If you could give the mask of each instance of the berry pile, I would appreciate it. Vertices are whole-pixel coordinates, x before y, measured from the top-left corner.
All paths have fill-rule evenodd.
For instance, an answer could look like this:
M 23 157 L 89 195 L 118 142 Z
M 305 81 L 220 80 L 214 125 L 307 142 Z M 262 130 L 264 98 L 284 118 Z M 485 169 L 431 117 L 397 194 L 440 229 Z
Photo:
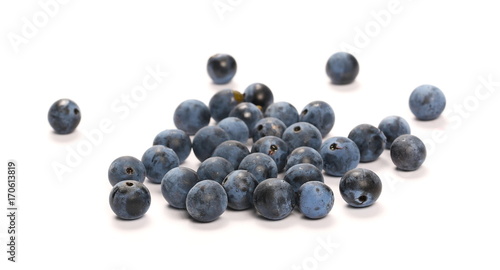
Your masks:
M 339 190 L 344 202 L 353 207 L 367 207 L 376 202 L 382 192 L 382 182 L 375 172 L 358 167 L 359 163 L 375 161 L 386 149 L 390 149 L 391 160 L 399 170 L 408 171 L 418 170 L 426 158 L 425 146 L 419 138 L 410 134 L 410 125 L 400 116 L 390 116 L 383 119 L 377 127 L 364 123 L 353 128 L 347 137 L 326 137 L 335 125 L 334 109 L 326 101 L 313 101 L 306 105 L 300 113 L 288 102 L 274 102 L 273 92 L 263 83 L 255 83 L 248 86 L 243 93 L 231 89 L 222 90 L 214 94 L 207 105 L 201 101 L 194 99 L 183 101 L 175 110 L 173 118 L 176 129 L 163 130 L 153 139 L 153 145 L 144 152 L 141 160 L 128 156 L 119 157 L 110 164 L 108 178 L 113 188 L 109 197 L 110 208 L 121 219 L 137 219 L 144 215 L 150 207 L 151 195 L 143 183 L 146 177 L 153 183 L 160 184 L 163 197 L 170 206 L 186 210 L 193 219 L 203 222 L 215 221 L 228 207 L 235 210 L 254 208 L 259 215 L 269 220 L 280 220 L 286 217 L 296 208 L 307 218 L 318 219 L 325 217 L 333 208 L 334 196 L 331 188 L 324 182 L 323 172 L 332 176 L 340 177 Z M 445 95 L 435 86 L 423 85 L 414 90 L 409 99 L 410 109 L 420 121 L 436 119 L 445 108 Z M 354 81 L 359 71 L 358 61 L 351 54 L 340 52 L 330 56 L 326 66 L 326 72 L 334 84 L 347 84 Z M 58 102 L 49 110 L 49 121 L 58 133 L 69 133 L 76 128 L 80 119 L 79 108 L 71 101 Z M 229 83 L 236 73 L 236 61 L 230 55 L 218 54 L 209 58 L 207 65 L 208 74 L 215 84 Z M 192 151 L 201 163 L 197 171 L 181 166 Z M 208 125 L 211 119 L 215 119 L 216 125 Z M 284 173 L 284 178 L 278 178 L 278 173 Z

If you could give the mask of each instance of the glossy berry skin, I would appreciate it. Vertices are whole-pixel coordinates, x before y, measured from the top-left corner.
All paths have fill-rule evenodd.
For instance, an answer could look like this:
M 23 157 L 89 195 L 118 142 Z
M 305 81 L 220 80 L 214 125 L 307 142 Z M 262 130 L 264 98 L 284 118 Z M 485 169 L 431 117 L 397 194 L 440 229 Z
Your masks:
M 269 178 L 258 184 L 254 191 L 253 198 L 254 206 L 258 214 L 267 219 L 272 220 L 281 220 L 288 216 L 293 210 L 295 206 L 295 193 L 293 190 L 292 186 L 282 179 L 274 178 Z
M 67 134 L 71 133 L 76 129 L 80 122 L 81 118 L 81 114 L 80 109 L 77 104 L 73 101 L 69 99 L 60 99 L 51 105 L 48 112 L 48 120 L 55 133 L 60 134 Z
M 391 159 L 398 169 L 405 171 L 413 171 L 418 169 L 422 165 L 425 160 L 426 156 L 426 148 L 424 143 L 417 137 L 413 135 L 409 134 L 405 134 L 400 136 L 394 140 L 390 150 Z
M 360 159 L 360 154 L 359 150 L 357 146 L 353 141 L 348 138 L 344 137 L 332 137 L 325 140 L 322 145 L 320 151 L 323 161 L 323 168 L 326 174 L 339 177 L 344 175 L 348 171 L 352 169 L 356 168 L 359 163 Z
M 340 179 L 339 188 L 341 196 L 350 206 L 359 208 L 360 207 L 366 207 L 372 205 L 380 196 L 382 189 L 382 183 L 380 179 L 373 171 L 362 168 L 356 168 L 345 173 L 345 175 Z
M 151 196 L 149 190 L 143 183 L 132 180 L 128 180 L 126 181 L 122 181 L 116 184 L 112 189 L 109 196 L 109 203 L 113 212 L 121 219 L 128 220 L 137 219 L 143 216 L 149 209 L 151 202 Z
M 411 129 L 407 121 L 403 118 L 399 116 L 388 116 L 381 121 L 378 127 L 384 134 L 387 140 L 385 149 L 390 149 L 393 141 L 398 137 L 405 134 L 411 134 Z
M 244 210 L 253 207 L 253 193 L 258 183 L 254 176 L 246 170 L 235 170 L 226 176 L 222 183 L 228 197 L 228 206 L 235 210 Z
M 229 136 L 227 134 L 224 130 L 217 126 L 208 126 L 201 129 L 197 132 L 193 138 L 193 144 L 192 142 L 193 151 L 198 160 L 202 162 L 208 158 L 211 157 L 216 147 L 223 142 L 229 140 Z
M 298 122 L 293 124 L 286 129 L 283 133 L 282 138 L 285 142 L 287 142 L 289 146 L 289 150 L 293 151 L 295 149 L 302 146 L 307 146 L 317 150 L 320 148 L 322 141 L 322 137 L 320 131 L 313 125 L 309 123 L 305 122 Z
M 263 118 L 263 114 L 261 110 L 255 105 L 252 103 L 247 102 L 244 102 L 240 103 L 230 112 L 229 117 L 236 117 L 242 120 L 246 124 L 248 129 L 250 133 L 249 136 L 252 136 L 251 132 L 253 128 L 258 121 Z
M 306 105 L 301 112 L 299 118 L 299 122 L 307 122 L 312 124 L 317 127 L 323 137 L 325 137 L 332 129 L 334 125 L 335 119 L 335 115 L 333 110 L 331 106 L 327 103 L 323 101 L 313 101 Z
M 375 160 L 381 155 L 385 148 L 386 142 L 386 138 L 383 132 L 376 127 L 368 124 L 361 124 L 352 129 L 349 133 L 348 138 L 355 142 L 358 147 L 360 154 L 360 162 L 370 162 Z
M 358 75 L 359 71 L 359 66 L 358 62 L 354 56 L 346 52 L 337 52 L 331 56 L 328 60 L 326 67 L 326 72 L 328 76 L 331 80 L 333 84 L 339 85 L 343 85 L 352 83 Z
M 446 104 L 446 99 L 444 93 L 438 88 L 434 86 L 430 85 L 422 85 L 413 90 L 410 96 L 409 101 L 409 105 L 412 112 L 418 120 L 433 120 L 440 116 L 445 108 Z
M 288 146 L 281 138 L 273 136 L 267 136 L 263 137 L 254 143 L 251 150 L 252 153 L 262 153 L 267 155 L 271 157 L 275 161 L 277 168 L 278 172 L 282 172 L 286 164 L 286 160 L 289 153 Z
M 166 173 L 162 179 L 161 184 L 161 191 L 163 196 L 170 206 L 180 209 L 186 209 L 186 198 L 189 191 L 199 180 L 197 173 L 193 170 L 189 168 L 185 167 L 178 167 L 173 169 Z
M 263 112 L 267 109 L 267 107 L 273 103 L 274 101 L 274 97 L 272 92 L 269 87 L 268 88 L 265 84 L 259 83 L 253 83 L 246 88 L 244 92 L 244 101 L 249 102 L 261 107 Z
M 183 131 L 188 135 L 193 135 L 199 130 L 209 124 L 211 116 L 209 108 L 202 102 L 198 100 L 192 99 L 183 101 L 175 110 L 174 113 L 174 123 L 177 128 Z
M 112 162 L 108 169 L 108 179 L 111 185 L 113 186 L 122 181 L 127 180 L 134 180 L 142 183 L 145 179 L 146 175 L 146 171 L 145 167 L 141 161 L 134 157 L 130 156 L 121 156 Z
M 201 163 L 197 170 L 197 173 L 200 180 L 213 180 L 219 183 L 221 183 L 228 174 L 234 170 L 233 165 L 227 160 L 221 157 L 210 157 Z
M 303 146 L 304 147 L 299 147 L 295 149 L 291 152 L 287 158 L 287 163 L 285 167 L 285 170 L 287 170 L 293 166 L 299 164 L 303 163 L 307 163 L 311 164 L 315 166 L 322 171 L 323 167 L 323 160 L 319 152 L 311 147 Z
M 240 119 L 236 117 L 227 117 L 220 121 L 217 125 L 218 126 L 224 130 L 228 135 L 230 140 L 235 140 L 240 142 L 245 143 L 247 142 L 250 135 L 248 128 L 245 122 L 244 122 Z
M 305 163 L 299 164 L 293 166 L 286 171 L 284 176 L 284 180 L 290 184 L 295 192 L 298 192 L 299 188 L 306 182 L 313 181 L 324 182 L 324 178 L 321 170 L 311 164 Z
M 170 170 L 179 166 L 179 160 L 176 154 L 173 150 L 162 145 L 154 145 L 146 150 L 141 159 L 146 169 L 146 175 L 151 182 L 157 184 L 161 183 L 163 176 Z
M 163 145 L 167 147 L 172 149 L 177 155 L 181 164 L 186 160 L 189 155 L 191 151 L 192 145 L 190 137 L 183 131 L 179 129 L 169 129 L 161 132 L 155 137 L 153 141 L 153 145 Z
M 300 212 L 306 217 L 312 219 L 319 219 L 325 217 L 330 212 L 333 207 L 335 198 L 334 199 L 334 194 L 330 187 L 322 182 L 314 181 L 310 181 L 303 184 L 299 189 L 297 195 L 297 205 Z
M 212 117 L 217 123 L 227 117 L 232 109 L 238 104 L 244 101 L 244 95 L 238 91 L 230 89 L 225 89 L 218 92 L 213 95 L 209 102 L 209 109 Z
M 266 179 L 271 178 L 275 178 L 278 174 L 278 170 L 275 161 L 269 156 L 265 154 L 261 153 L 251 153 L 244 158 L 241 162 L 238 168 L 240 170 L 246 170 L 254 175 L 254 176 L 259 183 Z
M 265 111 L 264 116 L 265 117 L 274 117 L 280 119 L 285 125 L 287 127 L 299 121 L 299 115 L 297 109 L 291 104 L 287 102 L 277 102 L 270 104 Z
M 251 133 L 254 142 L 258 141 L 261 138 L 267 136 L 272 136 L 281 137 L 283 133 L 286 128 L 286 125 L 280 120 L 276 118 L 272 117 L 267 117 L 260 120 L 255 124 L 253 129 Z
M 222 185 L 212 180 L 202 180 L 194 185 L 188 193 L 186 199 L 186 208 L 188 213 L 194 220 L 202 222 L 212 222 L 222 215 L 226 210 L 228 203 L 227 195 Z
M 225 54 L 215 54 L 208 59 L 207 66 L 207 71 L 209 76 L 215 84 L 226 84 L 230 82 L 235 75 L 237 70 L 237 64 L 235 60 L 231 55 Z
M 229 140 L 224 142 L 217 146 L 212 155 L 212 157 L 220 157 L 225 159 L 232 164 L 234 170 L 236 170 L 241 162 L 250 152 L 246 145 L 238 141 L 233 140 Z

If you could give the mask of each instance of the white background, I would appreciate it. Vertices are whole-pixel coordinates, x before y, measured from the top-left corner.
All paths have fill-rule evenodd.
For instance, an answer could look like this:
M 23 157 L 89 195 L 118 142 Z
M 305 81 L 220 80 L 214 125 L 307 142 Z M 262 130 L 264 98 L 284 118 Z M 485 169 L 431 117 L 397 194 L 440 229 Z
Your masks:
M 34 269 L 39 266 L 61 269 L 111 269 L 357 269 L 368 267 L 375 269 L 469 268 L 480 269 L 497 269 L 500 238 L 498 212 L 498 126 L 500 86 L 500 48 L 498 7 L 491 1 L 325 1 L 207 1 L 71 1 L 51 7 L 49 16 L 39 1 L 2 1 L 0 8 L 1 162 L 5 168 L 8 159 L 17 159 L 19 174 L 18 264 L 6 263 L 6 214 L 0 215 L 0 261 L 10 269 Z M 253 82 L 263 82 L 272 89 L 276 101 L 290 101 L 299 111 L 311 100 L 324 100 L 332 106 L 336 115 L 335 125 L 329 136 L 346 136 L 353 127 L 362 123 L 376 125 L 387 115 L 400 115 L 408 120 L 414 133 L 427 143 L 429 155 L 423 166 L 416 172 L 397 172 L 387 151 L 375 162 L 359 165 L 375 171 L 383 180 L 383 192 L 377 204 L 365 209 L 348 208 L 338 193 L 339 178 L 325 177 L 336 196 L 334 208 L 325 219 L 308 221 L 297 212 L 283 220 L 272 222 L 257 217 L 253 211 L 227 211 L 215 222 L 204 224 L 193 222 L 185 212 L 170 208 L 161 195 L 160 186 L 146 182 L 152 194 L 152 206 L 142 219 L 127 222 L 116 219 L 108 204 L 109 184 L 107 174 L 108 165 L 119 156 L 130 155 L 140 158 L 161 130 L 173 128 L 173 110 L 184 99 L 196 98 L 206 103 L 215 92 L 226 87 L 241 90 Z M 419 84 L 434 84 L 443 90 L 447 98 L 447 108 L 438 120 L 427 122 L 416 121 L 408 108 L 408 96 Z M 47 121 L 47 110 L 54 101 L 64 97 L 73 99 L 81 108 L 82 120 L 76 132 L 66 136 L 54 135 Z M 360 74 L 352 85 L 332 86 L 325 72 L 326 61 L 331 54 L 345 49 L 348 44 L 360 63 Z M 232 54 L 238 62 L 238 71 L 232 82 L 223 86 L 213 85 L 205 71 L 208 56 L 219 52 Z M 148 68 L 169 72 L 151 91 L 135 92 L 148 75 Z M 7 184 L 0 186 L 0 205 L 7 205 Z M 196 169 L 199 164 L 193 153 L 183 165 Z M 36 19 L 35 32 L 22 33 Z M 110 125 L 106 132 L 98 131 L 102 120 Z M 66 167 L 59 177 L 53 167 L 57 165 Z M 134 94 L 129 105 L 124 100 Z M 6 167 L 2 175 L 6 183 Z

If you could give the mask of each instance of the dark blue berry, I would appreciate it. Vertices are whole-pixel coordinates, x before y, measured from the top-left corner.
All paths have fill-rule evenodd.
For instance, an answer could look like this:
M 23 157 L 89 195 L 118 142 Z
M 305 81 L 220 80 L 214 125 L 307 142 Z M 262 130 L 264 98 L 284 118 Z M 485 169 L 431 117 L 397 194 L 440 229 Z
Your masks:
M 263 116 L 262 112 L 257 106 L 252 103 L 246 102 L 242 102 L 232 109 L 229 115 L 231 117 L 236 117 L 242 120 L 246 124 L 250 134 L 253 129 L 253 128 L 258 121 L 263 118 Z M 252 134 L 248 135 L 252 136 Z
M 238 141 L 233 140 L 229 140 L 224 142 L 217 146 L 212 155 L 214 157 L 221 157 L 227 160 L 233 165 L 233 169 L 236 170 L 241 162 L 250 152 L 246 145 Z
M 161 191 L 163 196 L 170 206 L 180 209 L 186 209 L 186 198 L 189 191 L 199 180 L 197 173 L 193 170 L 189 168 L 183 167 L 178 167 L 173 169 L 166 173 L 162 179 L 161 184 Z
M 383 132 L 376 127 L 368 124 L 361 124 L 352 129 L 349 134 L 348 138 L 355 142 L 358 147 L 360 154 L 360 162 L 370 162 L 375 160 L 381 155 L 385 148 L 386 138 Z
M 187 194 L 186 201 L 186 209 L 190 216 L 197 221 L 204 222 L 212 222 L 222 215 L 226 210 L 228 203 L 227 195 L 222 185 L 212 180 L 202 180 L 194 185 Z
M 263 112 L 267 109 L 267 107 L 273 103 L 274 101 L 274 97 L 272 92 L 269 87 L 264 84 L 260 83 L 253 83 L 246 88 L 244 92 L 244 99 L 246 102 L 250 102 L 260 107 Z
M 109 196 L 109 203 L 113 212 L 120 218 L 126 220 L 137 219 L 143 216 L 149 209 L 151 202 L 151 196 L 149 190 L 143 183 L 132 180 L 128 180 L 126 181 L 122 181 L 116 184 L 112 189 Z
M 193 144 L 192 142 L 193 151 L 198 160 L 202 162 L 208 158 L 211 157 L 216 147 L 223 142 L 229 140 L 229 136 L 227 134 L 224 130 L 217 126 L 209 126 L 202 128 L 197 132 L 193 138 Z
M 126 180 L 134 180 L 142 183 L 145 179 L 146 171 L 145 167 L 141 161 L 134 157 L 130 156 L 123 156 L 114 160 L 111 164 L 108 169 L 108 180 L 112 186 L 116 185 L 118 182 Z
M 241 162 L 238 168 L 240 170 L 246 170 L 253 174 L 258 182 L 261 182 L 266 179 L 271 178 L 275 178 L 278 174 L 278 170 L 275 161 L 271 157 L 266 154 L 260 153 L 251 153 L 244 158 Z
M 348 53 L 344 52 L 339 52 L 332 55 L 328 60 L 326 67 L 326 73 L 330 78 L 333 84 L 341 85 L 353 83 L 359 72 L 359 66 L 358 62 L 354 56 Z
M 222 183 L 228 197 L 228 206 L 235 210 L 242 210 L 247 209 L 253 206 L 253 193 L 258 183 L 254 176 L 246 170 L 235 170 L 226 176 Z
M 51 105 L 48 114 L 48 120 L 55 133 L 60 134 L 68 134 L 73 132 L 79 124 L 81 119 L 81 113 L 79 108 L 77 104 L 73 101 L 69 99 L 60 99 Z
M 224 130 L 225 130 L 228 135 L 230 140 L 235 140 L 240 142 L 245 143 L 247 142 L 250 135 L 248 128 L 245 122 L 242 120 L 236 117 L 227 117 L 220 121 L 217 125 Z
M 181 164 L 186 160 L 189 155 L 191 151 L 192 145 L 190 137 L 183 131 L 179 129 L 169 129 L 161 132 L 154 138 L 153 145 L 163 145 L 167 147 L 172 149 L 177 155 Z
M 298 164 L 305 163 L 309 163 L 317 167 L 318 169 L 323 170 L 323 160 L 319 152 L 311 147 L 303 146 L 304 147 L 299 147 L 295 149 L 291 152 L 287 158 L 287 163 L 285 167 L 285 170 L 287 170 L 293 166 Z
M 211 116 L 209 108 L 202 102 L 194 99 L 190 99 L 183 102 L 175 109 L 174 116 L 174 123 L 177 128 L 184 131 L 189 135 L 193 135 L 200 129 L 208 125 L 210 121 Z
M 280 119 L 286 126 L 287 127 L 299 121 L 299 115 L 297 109 L 291 104 L 287 102 L 277 102 L 269 105 L 265 111 L 264 116 L 267 117 L 274 117 Z
M 356 168 L 345 173 L 341 179 L 339 185 L 340 194 L 345 201 L 352 207 L 366 207 L 372 205 L 380 196 L 382 189 L 382 184 L 380 178 L 371 170 L 360 168 Z
M 305 106 L 300 114 L 299 121 L 302 122 L 307 122 L 312 124 L 317 127 L 323 137 L 325 137 L 332 129 L 334 125 L 335 119 L 335 115 L 333 110 L 331 106 L 327 103 L 323 101 L 313 101 Z
M 342 137 L 331 137 L 324 141 L 319 152 L 321 154 L 323 161 L 323 167 L 326 174 L 334 176 L 342 176 L 348 171 L 352 169 L 356 168 L 359 163 L 360 159 L 360 154 L 359 150 L 357 146 L 353 141 L 348 138 Z
M 444 109 L 446 105 L 446 99 L 444 93 L 438 88 L 434 86 L 430 85 L 422 85 L 413 90 L 410 96 L 409 103 L 410 109 L 417 119 L 422 120 L 431 120 L 435 119 L 440 116 Z
M 280 220 L 288 216 L 293 210 L 295 206 L 295 193 L 293 190 L 292 186 L 282 179 L 273 178 L 269 178 L 258 184 L 254 191 L 253 198 L 254 206 L 258 214 L 267 219 L 274 220 Z
M 417 137 L 413 135 L 409 134 L 405 134 L 400 136 L 394 140 L 390 150 L 391 159 L 398 169 L 405 171 L 413 171 L 417 169 L 422 165 L 425 160 L 426 156 L 426 148 L 423 142 Z
M 261 138 L 267 136 L 274 136 L 279 137 L 281 138 L 283 133 L 286 128 L 286 125 L 280 120 L 276 118 L 272 117 L 267 117 L 260 120 L 255 124 L 253 129 L 251 133 L 252 133 L 253 141 L 255 142 Z
M 174 168 L 179 166 L 179 160 L 176 154 L 173 150 L 162 145 L 154 145 L 146 150 L 141 159 L 146 169 L 146 175 L 150 181 L 157 184 L 161 183 L 163 176 L 169 171 Z
M 238 91 L 230 89 L 225 89 L 218 92 L 213 95 L 209 102 L 209 109 L 212 117 L 217 123 L 227 117 L 233 108 L 238 104 L 244 101 L 243 95 Z
M 293 151 L 295 149 L 302 146 L 307 146 L 317 150 L 320 148 L 322 141 L 322 136 L 319 130 L 313 125 L 309 123 L 305 122 L 298 122 L 293 124 L 286 129 L 283 133 L 282 138 L 289 146 L 289 150 Z
M 201 163 L 197 170 L 197 173 L 200 180 L 213 180 L 219 183 L 221 183 L 228 174 L 234 170 L 233 165 L 229 161 L 224 158 L 220 157 L 210 157 Z
M 393 141 L 398 137 L 405 134 L 410 134 L 411 130 L 409 125 L 407 121 L 403 118 L 399 116 L 388 116 L 381 121 L 378 127 L 384 134 L 387 140 L 385 149 L 390 149 Z
M 302 164 L 298 164 L 293 166 L 287 170 L 284 176 L 284 180 L 290 184 L 295 192 L 298 192 L 299 188 L 305 183 L 311 181 L 315 181 L 324 182 L 324 178 L 321 170 L 311 164 L 304 163 Z
M 286 160 L 289 153 L 288 146 L 281 138 L 273 136 L 266 136 L 256 141 L 253 145 L 251 151 L 253 153 L 262 153 L 267 155 L 271 157 L 275 161 L 277 168 L 278 172 L 282 172 L 286 164 Z
M 207 71 L 210 77 L 215 84 L 225 84 L 230 82 L 235 75 L 237 70 L 237 64 L 235 60 L 231 55 L 225 54 L 215 54 L 208 59 L 207 67 Z
M 333 207 L 334 203 L 334 194 L 330 187 L 322 182 L 314 181 L 310 181 L 303 184 L 299 189 L 297 195 L 297 205 L 299 210 L 302 214 L 308 218 L 313 219 L 317 219 L 325 217 L 330 212 Z

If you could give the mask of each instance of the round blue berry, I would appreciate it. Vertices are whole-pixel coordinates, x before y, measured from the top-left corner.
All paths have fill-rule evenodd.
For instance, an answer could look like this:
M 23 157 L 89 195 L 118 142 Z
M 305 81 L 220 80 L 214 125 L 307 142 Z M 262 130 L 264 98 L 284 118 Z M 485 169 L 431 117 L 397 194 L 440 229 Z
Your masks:
M 287 102 L 277 102 L 270 104 L 265 111 L 264 116 L 267 117 L 274 117 L 280 119 L 286 126 L 287 127 L 299 121 L 299 115 L 297 109 L 291 104 Z
M 319 130 L 313 125 L 309 123 L 305 122 L 298 122 L 289 126 L 283 133 L 282 138 L 289 146 L 289 150 L 293 151 L 295 149 L 302 146 L 307 146 L 317 150 L 320 148 L 322 141 L 322 136 Z
M 180 209 L 186 209 L 186 198 L 189 191 L 199 180 L 197 173 L 193 170 L 189 168 L 183 167 L 178 167 L 173 169 L 166 173 L 162 179 L 161 184 L 161 191 L 163 196 L 170 206 Z
M 173 150 L 162 145 L 154 145 L 146 150 L 141 159 L 145 167 L 146 171 L 146 175 L 150 181 L 157 184 L 161 183 L 163 176 L 169 171 L 174 168 L 179 166 L 179 160 L 176 154 Z
M 274 136 L 279 137 L 281 138 L 283 133 L 286 128 L 286 125 L 280 120 L 276 118 L 272 117 L 267 117 L 260 120 L 255 124 L 253 129 L 251 133 L 252 133 L 253 141 L 255 142 L 262 138 L 266 136 Z
M 295 149 L 291 152 L 287 158 L 287 163 L 285 167 L 285 170 L 287 170 L 293 166 L 298 164 L 305 163 L 309 163 L 315 166 L 322 171 L 323 167 L 323 160 L 319 152 L 311 147 L 303 146 L 304 147 L 299 147 Z
M 409 103 L 410 109 L 417 119 L 422 120 L 431 120 L 435 119 L 440 116 L 444 109 L 446 105 L 446 99 L 444 93 L 438 88 L 434 86 L 430 85 L 422 85 L 413 90 L 410 96 Z
M 212 155 L 214 157 L 221 157 L 227 160 L 233 165 L 233 169 L 236 170 L 241 162 L 250 152 L 246 145 L 240 142 L 234 140 L 230 140 L 224 142 L 217 146 Z
M 240 170 L 246 170 L 253 174 L 258 182 L 261 182 L 266 179 L 271 178 L 275 178 L 278 174 L 278 170 L 275 161 L 269 156 L 265 154 L 261 153 L 251 153 L 244 158 L 241 162 L 238 168 Z
M 277 168 L 278 172 L 282 172 L 286 164 L 286 160 L 289 153 L 288 146 L 281 138 L 273 136 L 265 136 L 260 139 L 253 144 L 251 151 L 253 153 L 259 152 L 267 155 L 271 157 L 275 161 Z
M 202 162 L 208 158 L 211 157 L 216 147 L 223 142 L 229 140 L 229 136 L 227 134 L 224 130 L 217 126 L 207 126 L 202 128 L 197 132 L 193 138 L 192 147 L 193 147 L 193 151 L 198 160 Z
M 222 183 L 228 197 L 228 206 L 235 210 L 242 210 L 247 209 L 253 206 L 253 193 L 258 183 L 254 176 L 246 170 L 235 170 L 226 176 Z
M 48 116 L 48 120 L 55 133 L 60 134 L 67 134 L 72 133 L 76 129 L 80 122 L 81 118 L 81 113 L 80 109 L 77 104 L 73 101 L 69 99 L 60 99 L 52 104 L 49 109 Z
M 228 174 L 234 170 L 233 165 L 229 161 L 224 158 L 220 157 L 210 157 L 202 162 L 198 168 L 197 172 L 199 179 L 204 180 L 213 180 L 219 183 L 221 183 Z
M 326 72 L 333 84 L 340 85 L 349 84 L 353 82 L 357 76 L 359 72 L 359 66 L 358 62 L 354 56 L 346 52 L 337 52 L 331 56 L 328 60 L 326 67 Z
M 422 165 L 425 160 L 426 156 L 426 148 L 424 143 L 417 137 L 413 135 L 409 134 L 405 134 L 400 136 L 394 140 L 390 150 L 391 159 L 398 169 L 405 171 L 413 171 L 417 169 Z
M 186 160 L 189 155 L 191 151 L 192 145 L 190 137 L 183 131 L 179 129 L 169 129 L 161 132 L 154 138 L 153 145 L 163 145 L 167 147 L 172 149 L 177 155 L 181 164 Z
M 333 207 L 334 203 L 334 194 L 330 187 L 322 182 L 314 181 L 310 181 L 303 184 L 299 189 L 297 195 L 297 202 L 298 208 L 301 213 L 308 218 L 313 219 L 319 219 L 325 217 L 330 212 Z
M 218 126 L 224 130 L 228 135 L 230 140 L 235 140 L 240 142 L 245 143 L 247 142 L 250 135 L 248 128 L 245 122 L 242 120 L 236 117 L 227 117 L 220 121 L 217 125 Z
M 207 71 L 210 77 L 215 84 L 225 84 L 230 82 L 235 75 L 237 70 L 237 64 L 235 60 L 231 55 L 225 54 L 215 54 L 208 59 L 207 66 Z
M 149 190 L 143 183 L 132 180 L 125 180 L 127 181 L 122 181 L 116 184 L 112 189 L 109 196 L 109 203 L 112 210 L 119 218 L 127 220 L 137 219 L 143 216 L 149 209 L 151 202 L 151 196 Z
M 298 164 L 293 166 L 286 171 L 284 176 L 284 180 L 290 184 L 295 192 L 298 192 L 299 188 L 305 183 L 311 181 L 315 181 L 324 182 L 324 178 L 321 170 L 311 164 L 304 163 L 302 164 Z
M 116 185 L 118 182 L 126 180 L 134 180 L 142 183 L 145 179 L 146 175 L 146 171 L 145 167 L 141 161 L 134 157 L 130 156 L 121 156 L 112 162 L 108 169 L 108 180 L 112 186 Z
M 331 106 L 327 103 L 323 101 L 313 101 L 305 106 L 300 114 L 299 121 L 302 122 L 307 122 L 312 124 L 317 127 L 323 137 L 325 137 L 332 129 L 334 125 L 335 119 L 335 115 L 333 110 Z
M 382 189 L 382 184 L 380 179 L 373 171 L 362 168 L 356 168 L 345 173 L 341 179 L 339 185 L 340 194 L 345 201 L 352 207 L 366 207 L 372 205 L 380 196 Z
M 320 151 L 323 161 L 323 167 L 326 174 L 334 176 L 342 176 L 348 171 L 352 169 L 356 168 L 359 163 L 360 159 L 360 154 L 359 150 L 357 146 L 353 141 L 348 138 L 342 137 L 332 137 L 325 140 L 322 145 Z
M 269 87 L 264 84 L 260 83 L 253 83 L 246 88 L 244 92 L 244 100 L 251 103 L 255 104 L 255 105 L 260 107 L 262 111 L 265 111 L 269 105 L 271 105 L 274 101 L 274 97 L 272 92 Z
M 185 132 L 189 135 L 193 135 L 200 129 L 208 125 L 210 121 L 211 116 L 209 108 L 202 102 L 198 100 L 192 99 L 184 101 L 178 105 L 174 112 L 174 123 L 177 128 Z
M 190 216 L 197 221 L 204 222 L 211 222 L 215 220 L 223 214 L 227 208 L 228 200 L 225 190 L 220 184 L 212 180 L 202 180 L 194 185 L 187 194 L 186 201 L 186 209 Z
M 272 220 L 280 220 L 288 216 L 293 210 L 295 206 L 295 193 L 293 190 L 292 186 L 282 179 L 274 178 L 269 178 L 258 184 L 254 191 L 253 198 L 254 206 L 258 214 L 267 219 Z
M 218 92 L 213 95 L 209 102 L 209 109 L 212 117 L 217 123 L 227 117 L 232 109 L 238 104 L 244 101 L 244 96 L 238 91 L 230 89 L 225 89 Z
M 375 160 L 381 155 L 385 148 L 386 138 L 383 132 L 376 127 L 368 124 L 360 124 L 352 129 L 349 134 L 348 138 L 355 142 L 358 147 L 360 154 L 360 162 L 370 162 Z
M 410 134 L 411 130 L 409 125 L 407 121 L 403 118 L 399 116 L 388 116 L 381 121 L 378 127 L 384 134 L 387 140 L 385 149 L 390 149 L 393 141 L 398 137 L 405 134 Z

